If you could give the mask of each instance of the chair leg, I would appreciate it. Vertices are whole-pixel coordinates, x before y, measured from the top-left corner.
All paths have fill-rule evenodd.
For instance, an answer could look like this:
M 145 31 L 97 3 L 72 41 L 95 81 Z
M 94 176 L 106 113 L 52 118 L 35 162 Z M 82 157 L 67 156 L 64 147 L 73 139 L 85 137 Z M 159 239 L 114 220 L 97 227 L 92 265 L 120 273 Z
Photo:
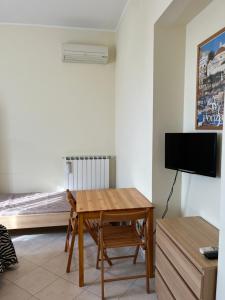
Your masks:
M 64 251 L 67 252 L 69 248 L 69 242 L 71 230 L 71 223 L 70 218 L 68 223 L 66 236 L 65 247 Z
M 99 261 L 101 260 L 100 257 L 100 247 L 98 244 L 97 256 L 96 265 L 96 269 L 99 269 Z M 112 266 L 112 263 L 106 252 L 106 250 L 104 250 L 104 260 L 106 260 L 108 262 L 109 266 Z
M 150 275 L 149 264 L 149 251 L 148 247 L 146 247 L 145 256 L 146 272 L 146 291 L 149 295 L 150 291 L 150 287 L 149 280 Z
M 100 251 L 100 245 L 98 244 L 97 256 L 96 265 L 96 269 L 99 269 L 99 265 Z
M 69 273 L 70 271 L 71 263 L 73 254 L 75 239 L 76 233 L 77 231 L 76 224 L 72 232 L 72 236 L 71 243 L 69 250 L 69 255 L 68 259 L 66 272 Z
M 108 256 L 107 253 L 106 248 L 104 251 L 104 256 L 106 261 L 108 262 L 109 266 L 112 266 L 113 265 L 112 262 Z
M 133 264 L 136 264 L 137 258 L 139 251 L 140 246 L 138 245 L 136 248 L 133 261 Z
M 104 300 L 104 252 L 103 245 L 101 245 L 101 288 L 102 300 Z

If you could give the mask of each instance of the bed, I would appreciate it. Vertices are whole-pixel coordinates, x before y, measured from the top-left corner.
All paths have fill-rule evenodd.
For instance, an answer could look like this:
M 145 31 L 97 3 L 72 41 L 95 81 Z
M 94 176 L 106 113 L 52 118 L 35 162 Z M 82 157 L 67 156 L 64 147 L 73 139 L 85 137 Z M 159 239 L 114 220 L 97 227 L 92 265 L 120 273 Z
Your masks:
M 68 213 L 70 209 L 69 205 L 66 200 L 66 192 L 56 192 L 54 193 L 44 193 L 4 194 L 0 194 L 0 223 L 9 229 L 20 229 L 29 228 L 48 227 L 63 226 L 67 224 L 68 218 Z

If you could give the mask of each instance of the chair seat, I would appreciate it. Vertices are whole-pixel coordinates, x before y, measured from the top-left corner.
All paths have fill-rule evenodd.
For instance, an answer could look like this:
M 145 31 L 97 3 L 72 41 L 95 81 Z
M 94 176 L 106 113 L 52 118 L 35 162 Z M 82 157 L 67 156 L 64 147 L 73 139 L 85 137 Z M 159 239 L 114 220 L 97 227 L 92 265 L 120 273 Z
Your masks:
M 127 225 L 123 225 L 125 226 L 108 226 L 104 227 L 103 238 L 103 244 L 104 248 L 108 248 L 127 247 L 132 246 L 143 245 L 143 242 L 139 236 L 136 230 L 133 226 Z

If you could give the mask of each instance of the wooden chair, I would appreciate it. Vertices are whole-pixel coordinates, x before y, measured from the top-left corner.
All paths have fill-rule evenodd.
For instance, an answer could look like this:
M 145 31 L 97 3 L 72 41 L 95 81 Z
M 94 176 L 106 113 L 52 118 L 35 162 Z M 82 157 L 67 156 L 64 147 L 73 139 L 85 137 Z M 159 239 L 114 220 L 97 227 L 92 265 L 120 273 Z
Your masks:
M 73 252 L 74 248 L 75 240 L 76 235 L 78 231 L 78 217 L 76 213 L 76 200 L 71 192 L 72 191 L 67 190 L 66 193 L 67 200 L 71 206 L 70 215 L 68 222 L 66 237 L 65 248 L 65 252 L 69 251 L 69 254 L 67 264 L 66 272 L 69 273 L 70 271 Z M 85 220 L 84 222 L 86 230 L 88 231 L 94 241 L 95 241 L 96 245 L 98 245 L 98 229 L 99 225 L 97 221 L 95 220 Z M 111 260 L 108 257 L 107 253 L 105 253 L 105 258 L 110 266 L 112 264 Z M 71 239 L 71 244 L 70 241 L 70 237 Z
M 109 282 L 121 280 L 135 279 L 140 278 L 146 278 L 146 289 L 147 293 L 150 293 L 149 280 L 150 275 L 149 266 L 149 252 L 147 240 L 148 236 L 147 227 L 147 220 L 149 216 L 149 209 L 143 209 L 142 211 L 138 212 L 113 213 L 107 212 L 101 212 L 99 229 L 100 231 L 98 248 L 97 263 L 97 267 L 100 260 L 101 262 L 101 279 L 102 299 L 104 299 L 104 283 Z M 104 268 L 105 252 L 110 248 L 119 248 L 122 247 L 135 247 L 135 251 L 133 255 L 122 256 L 114 257 L 109 257 L 110 260 L 117 259 L 127 258 L 132 257 L 134 265 L 136 262 L 139 249 L 141 246 L 145 251 L 145 258 L 146 270 L 145 274 L 130 276 L 109 278 L 107 279 L 104 278 Z M 120 222 L 123 221 L 127 221 L 129 225 L 111 226 L 106 225 L 110 222 Z M 137 230 L 136 221 L 143 219 L 143 223 L 141 231 Z M 101 259 L 99 259 L 100 253 L 101 255 Z
M 71 264 L 74 246 L 75 240 L 76 235 L 78 231 L 78 217 L 76 213 L 76 201 L 72 193 L 68 190 L 67 189 L 66 194 L 67 200 L 71 206 L 70 215 L 68 222 L 66 237 L 65 248 L 65 252 L 69 251 L 69 254 L 67 264 L 66 272 L 69 273 L 70 271 Z M 70 244 L 70 238 L 72 235 L 71 242 Z

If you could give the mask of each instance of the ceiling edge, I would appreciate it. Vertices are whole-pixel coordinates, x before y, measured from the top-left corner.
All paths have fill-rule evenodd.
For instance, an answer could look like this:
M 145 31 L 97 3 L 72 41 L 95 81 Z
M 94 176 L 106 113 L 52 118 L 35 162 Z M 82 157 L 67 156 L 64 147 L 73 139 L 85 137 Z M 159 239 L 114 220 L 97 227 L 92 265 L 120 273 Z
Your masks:
M 4 22 L 0 22 L 0 26 L 13 26 L 30 27 L 48 28 L 63 29 L 73 30 L 90 31 L 108 32 L 115 33 L 116 31 L 116 29 L 109 29 L 95 28 L 83 27 L 69 26 L 51 25 L 35 24 L 17 23 Z M 116 27 L 117 29 L 117 26 Z
M 114 32 L 117 32 L 119 30 L 120 24 L 121 24 L 124 17 L 125 16 L 129 6 L 131 0 L 127 0 L 127 2 L 123 9 L 123 10 L 121 14 L 118 22 L 114 30 Z

